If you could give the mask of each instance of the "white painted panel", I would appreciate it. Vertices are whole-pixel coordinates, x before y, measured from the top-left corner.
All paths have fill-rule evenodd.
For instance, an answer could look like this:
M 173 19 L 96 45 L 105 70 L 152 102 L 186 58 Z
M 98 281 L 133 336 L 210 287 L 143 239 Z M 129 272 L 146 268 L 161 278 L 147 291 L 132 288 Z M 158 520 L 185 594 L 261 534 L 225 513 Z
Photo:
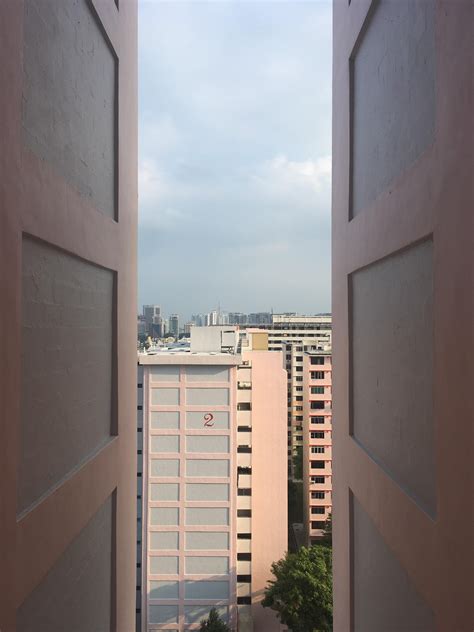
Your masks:
M 186 475 L 190 477 L 225 477 L 229 476 L 229 460 L 225 459 L 186 459 Z
M 148 542 L 150 550 L 177 550 L 179 547 L 179 532 L 150 532 Z
M 219 405 L 228 405 L 229 401 L 229 389 L 225 388 L 186 388 L 186 402 L 190 405 L 210 406 Z
M 190 575 L 226 575 L 229 571 L 229 558 L 222 556 L 187 556 L 185 559 L 185 574 Z
M 194 507 L 192 508 L 186 508 L 185 512 L 186 518 L 186 525 L 229 525 L 229 512 L 228 508 L 215 507 L 211 508 Z
M 224 483 L 220 484 L 216 483 L 188 483 L 186 486 L 186 499 L 198 501 L 206 500 L 219 501 L 225 501 L 229 500 L 229 485 Z
M 237 560 L 237 574 L 242 575 L 250 575 L 251 573 L 251 561 Z
M 175 477 L 179 476 L 179 463 L 180 463 L 178 459 L 151 459 L 150 464 L 150 475 L 153 477 Z
M 180 373 L 180 366 L 175 366 L 166 365 L 162 366 L 151 366 L 150 368 L 151 382 L 164 381 L 175 382 L 179 381 Z
M 186 451 L 189 452 L 212 453 L 229 453 L 229 436 L 209 435 L 191 435 L 186 437 Z
M 175 435 L 152 435 L 150 438 L 150 449 L 152 453 L 163 452 L 167 452 L 178 453 L 180 446 L 180 440 L 179 436 Z
M 194 366 L 187 366 L 185 370 L 186 372 L 186 381 L 199 381 L 201 382 L 216 381 L 229 382 L 229 369 L 218 366 L 202 366 L 196 365 Z
M 178 574 L 179 562 L 178 556 L 163 556 L 149 556 L 149 570 L 150 574 L 163 574 L 167 575 L 174 574 Z
M 178 606 L 170 605 L 150 605 L 149 608 L 149 623 L 162 624 L 174 624 L 178 622 Z
M 191 580 L 185 580 L 185 599 L 194 599 L 198 600 L 229 599 L 229 582 L 217 580 L 218 581 L 199 580 L 195 581 Z
M 211 532 L 207 531 L 205 532 L 186 532 L 185 537 L 185 546 L 186 550 L 229 550 L 229 533 L 225 532 Z
M 179 405 L 179 388 L 152 388 L 151 391 L 151 403 L 154 405 Z
M 160 412 L 154 411 L 150 413 L 151 429 L 179 429 L 179 412 L 170 411 L 166 411 Z
M 150 525 L 179 525 L 179 511 L 177 507 L 151 507 L 150 510 Z
M 162 500 L 179 501 L 179 483 L 152 483 L 150 486 L 150 500 Z
M 245 517 L 237 517 L 237 532 L 240 533 L 250 533 L 251 531 L 251 518 Z
M 229 429 L 229 413 L 224 411 L 194 411 L 186 413 L 186 427 L 192 429 L 212 428 L 217 429 Z
M 179 596 L 179 586 L 178 581 L 165 580 L 161 581 L 150 581 L 149 586 L 149 595 L 148 595 L 150 599 L 177 599 Z

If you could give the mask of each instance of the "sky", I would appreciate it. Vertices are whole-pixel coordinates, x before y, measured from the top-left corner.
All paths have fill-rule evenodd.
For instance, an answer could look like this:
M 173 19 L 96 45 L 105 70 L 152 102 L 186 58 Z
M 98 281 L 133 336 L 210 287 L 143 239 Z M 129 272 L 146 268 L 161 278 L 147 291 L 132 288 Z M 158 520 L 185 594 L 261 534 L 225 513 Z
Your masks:
M 292 311 L 309 314 L 330 311 L 331 98 L 332 17 L 330 0 L 286 1 L 223 0 L 210 2 L 141 0 L 139 8 L 139 303 L 160 304 L 165 315 L 176 312 L 186 321 L 192 313 L 207 312 L 219 306 L 225 311 Z

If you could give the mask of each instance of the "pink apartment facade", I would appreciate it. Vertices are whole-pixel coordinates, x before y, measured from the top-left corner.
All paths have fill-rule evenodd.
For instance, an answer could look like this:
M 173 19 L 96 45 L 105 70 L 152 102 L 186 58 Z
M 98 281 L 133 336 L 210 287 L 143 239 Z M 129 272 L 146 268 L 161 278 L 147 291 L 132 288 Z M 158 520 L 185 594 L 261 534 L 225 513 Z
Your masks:
M 213 605 L 234 632 L 270 632 L 281 628 L 273 612 L 259 605 L 270 574 L 271 563 L 282 557 L 286 549 L 286 375 L 281 366 L 280 354 L 261 351 L 245 351 L 241 356 L 231 352 L 201 351 L 139 355 L 139 385 L 142 389 L 142 458 L 139 533 L 141 566 L 137 579 L 140 586 L 136 607 L 141 611 L 140 627 L 142 631 L 157 630 L 180 631 L 197 629 Z
M 305 535 L 308 544 L 313 544 L 322 536 L 326 521 L 332 512 L 332 357 L 330 351 L 317 351 L 304 354 L 303 367 L 303 386 L 304 390 L 303 421 L 303 502 Z

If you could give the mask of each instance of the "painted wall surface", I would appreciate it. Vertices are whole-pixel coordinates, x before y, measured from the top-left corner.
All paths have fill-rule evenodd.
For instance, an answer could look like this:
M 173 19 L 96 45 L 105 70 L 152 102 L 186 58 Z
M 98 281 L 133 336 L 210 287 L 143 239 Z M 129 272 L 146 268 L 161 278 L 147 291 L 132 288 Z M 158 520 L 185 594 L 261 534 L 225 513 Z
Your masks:
M 243 358 L 251 361 L 252 373 L 252 495 L 251 499 L 252 519 L 252 538 L 251 542 L 252 562 L 252 580 L 251 584 L 252 602 L 252 618 L 255 632 L 268 632 L 280 630 L 280 624 L 272 610 L 263 608 L 260 604 L 266 584 L 272 577 L 270 569 L 272 563 L 282 557 L 287 549 L 287 379 L 286 371 L 282 367 L 281 352 L 252 351 L 244 353 Z
M 1 290 L 0 335 L 0 629 L 4 632 L 30 632 L 40 629 L 88 632 L 95 629 L 130 632 L 135 624 L 136 476 L 136 255 L 137 197 L 137 9 L 135 0 L 117 3 L 99 0 L 22 0 L 0 3 L 0 139 L 0 286 Z

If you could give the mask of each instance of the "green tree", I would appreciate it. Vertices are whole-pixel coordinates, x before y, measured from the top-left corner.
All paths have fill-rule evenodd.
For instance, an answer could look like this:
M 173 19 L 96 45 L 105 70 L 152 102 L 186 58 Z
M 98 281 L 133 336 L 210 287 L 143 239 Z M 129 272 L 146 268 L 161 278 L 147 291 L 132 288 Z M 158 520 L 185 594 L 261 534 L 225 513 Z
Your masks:
M 200 632 L 231 632 L 229 627 L 221 620 L 216 609 L 212 608 L 209 613 L 209 616 L 207 620 L 202 620 L 200 624 Z
M 323 536 L 321 540 L 321 543 L 331 547 L 332 545 L 332 513 L 330 513 L 326 521 L 325 522 L 324 532 Z
M 287 553 L 284 558 L 272 564 L 272 572 L 276 579 L 269 582 L 262 605 L 271 608 L 276 611 L 282 623 L 288 625 L 293 632 L 328 632 L 332 630 L 332 552 L 330 547 L 326 546 L 315 545 L 308 548 L 303 547 L 296 553 Z
M 293 456 L 293 468 L 294 478 L 297 480 L 302 480 L 303 476 L 303 446 L 297 446 L 295 453 Z

